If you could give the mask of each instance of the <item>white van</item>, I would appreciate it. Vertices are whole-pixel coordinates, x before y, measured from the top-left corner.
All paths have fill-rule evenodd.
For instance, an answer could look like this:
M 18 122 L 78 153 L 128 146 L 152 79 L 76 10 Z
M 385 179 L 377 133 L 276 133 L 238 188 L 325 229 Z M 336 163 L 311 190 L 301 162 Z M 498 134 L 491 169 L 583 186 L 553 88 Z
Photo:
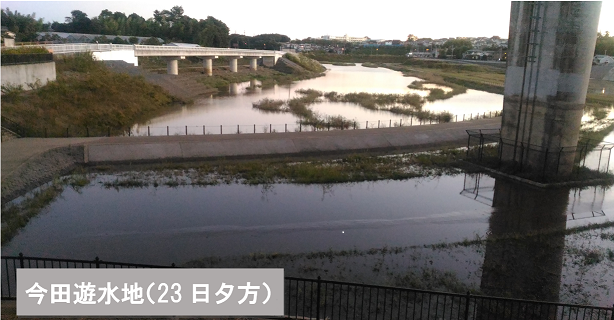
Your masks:
M 607 64 L 614 63 L 614 58 L 604 55 L 596 55 L 593 60 L 593 65 L 603 65 Z

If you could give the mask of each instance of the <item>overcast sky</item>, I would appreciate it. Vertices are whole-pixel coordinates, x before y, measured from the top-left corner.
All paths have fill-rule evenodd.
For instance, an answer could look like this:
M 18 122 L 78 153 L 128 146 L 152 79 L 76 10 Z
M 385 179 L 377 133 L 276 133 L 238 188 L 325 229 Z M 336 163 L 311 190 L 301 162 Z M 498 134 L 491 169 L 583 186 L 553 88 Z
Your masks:
M 208 16 L 212 16 L 226 23 L 232 33 L 244 34 L 251 36 L 264 33 L 282 33 L 293 39 L 302 39 L 308 37 L 320 37 L 324 35 L 341 36 L 345 34 L 352 36 L 367 36 L 373 39 L 393 39 L 406 40 L 408 33 L 423 38 L 427 37 L 434 38 L 496 36 L 508 38 L 508 31 L 511 1 L 486 1 L 476 0 L 454 1 L 444 0 L 434 1 L 384 0 L 364 2 L 356 1 L 313 0 L 309 1 L 256 1 L 252 0 L 208 1 L 152 1 L 1 1 L 1 7 L 25 14 L 35 13 L 37 18 L 42 18 L 47 22 L 58 21 L 62 23 L 72 10 L 81 10 L 91 18 L 97 16 L 104 9 L 123 12 L 127 15 L 135 13 L 147 19 L 154 16 L 152 11 L 168 9 L 175 5 L 182 6 L 186 15 L 198 19 L 204 19 Z M 602 1 L 599 31 L 614 33 L 614 0 Z

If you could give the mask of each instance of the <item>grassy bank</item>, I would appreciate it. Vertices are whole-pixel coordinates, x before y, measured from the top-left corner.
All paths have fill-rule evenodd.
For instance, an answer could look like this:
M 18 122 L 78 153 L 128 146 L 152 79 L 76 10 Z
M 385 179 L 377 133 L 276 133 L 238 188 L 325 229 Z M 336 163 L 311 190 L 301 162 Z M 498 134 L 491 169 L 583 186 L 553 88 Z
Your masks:
M 465 153 L 456 149 L 450 149 L 437 152 L 383 156 L 351 155 L 334 159 L 322 159 L 314 158 L 299 162 L 293 159 L 271 160 L 264 159 L 249 161 L 220 161 L 200 163 L 141 165 L 138 171 L 125 172 L 114 181 L 109 182 L 104 185 L 111 188 L 155 186 L 160 185 L 213 185 L 238 182 L 251 185 L 281 183 L 315 184 L 324 183 L 343 183 L 391 179 L 398 180 L 416 177 L 437 176 L 444 174 L 455 174 L 461 172 L 456 166 L 463 165 L 459 160 L 464 158 Z M 107 167 L 93 167 L 92 172 L 108 173 L 111 168 Z M 112 170 L 123 170 L 128 168 L 116 167 Z
M 156 115 L 167 111 L 182 102 L 164 92 L 161 87 L 150 84 L 142 78 L 109 71 L 102 63 L 94 61 L 90 54 L 77 54 L 56 61 L 57 80 L 44 86 L 36 87 L 32 90 L 26 91 L 15 88 L 2 97 L 2 115 L 25 127 L 38 132 L 40 137 L 46 129 L 49 136 L 63 135 L 68 127 L 77 127 L 84 132 L 86 127 L 92 129 L 93 134 L 96 128 L 105 133 L 110 126 L 112 133 L 121 132 L 137 122 L 146 120 Z

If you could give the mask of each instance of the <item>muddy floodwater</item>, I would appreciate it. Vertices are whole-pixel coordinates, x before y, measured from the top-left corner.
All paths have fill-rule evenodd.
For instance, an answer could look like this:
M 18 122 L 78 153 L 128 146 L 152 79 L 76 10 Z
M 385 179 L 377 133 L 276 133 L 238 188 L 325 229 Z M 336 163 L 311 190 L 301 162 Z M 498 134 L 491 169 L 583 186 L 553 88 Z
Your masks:
M 286 130 L 286 124 L 289 131 L 294 131 L 299 118 L 289 113 L 267 113 L 253 108 L 251 104 L 266 98 L 287 100 L 297 96 L 296 89 L 313 89 L 325 92 L 351 93 L 358 92 L 389 94 L 400 94 L 415 93 L 423 96 L 427 95 L 429 91 L 409 89 L 408 85 L 419 79 L 414 77 L 404 77 L 401 72 L 383 68 L 366 68 L 358 64 L 354 66 L 337 66 L 325 64 L 328 70 L 325 76 L 296 82 L 289 85 L 276 85 L 271 88 L 261 88 L 258 80 L 231 85 L 224 96 L 213 96 L 195 101 L 193 105 L 134 126 L 133 131 L 137 134 L 146 135 L 148 125 L 152 135 L 165 135 L 168 125 L 170 134 L 185 134 L 187 125 L 188 134 L 203 134 L 203 125 L 205 133 L 216 134 L 220 132 L 220 125 L 224 126 L 223 133 L 236 133 L 238 124 L 242 133 L 253 133 L 255 124 L 257 133 L 262 133 L 267 126 L 279 132 Z M 503 95 L 468 89 L 466 93 L 448 99 L 425 103 L 423 109 L 437 112 L 448 111 L 462 120 L 463 115 L 467 118 L 492 114 L 502 109 Z M 411 120 L 407 117 L 386 111 L 369 110 L 352 103 L 336 103 L 326 101 L 310 106 L 314 111 L 323 116 L 341 116 L 359 123 L 375 123 L 379 120 L 387 126 L 394 121 L 409 124 Z M 440 86 L 426 85 L 431 88 Z M 446 91 L 447 87 L 439 87 Z
M 191 186 L 168 187 L 106 188 L 103 182 L 117 179 L 112 175 L 98 175 L 84 188 L 68 188 L 2 249 L 5 256 L 23 253 L 30 256 L 81 259 L 92 259 L 97 256 L 104 260 L 167 265 L 214 257 L 221 267 L 244 266 L 240 259 L 261 254 L 282 254 L 298 257 L 280 263 L 288 275 L 314 275 L 309 272 L 357 281 L 390 283 L 394 273 L 408 272 L 412 260 L 404 258 L 407 248 L 445 248 L 446 244 L 465 241 L 523 235 L 545 231 L 557 233 L 545 243 L 514 243 L 486 242 L 473 251 L 451 260 L 457 253 L 437 254 L 431 251 L 423 264 L 436 266 L 444 272 L 451 272 L 475 287 L 494 295 L 503 282 L 511 281 L 527 288 L 537 280 L 541 289 L 527 297 L 557 300 L 559 292 L 575 291 L 577 268 L 565 266 L 583 258 L 567 258 L 573 248 L 597 247 L 604 257 L 594 267 L 606 271 L 583 272 L 583 280 L 597 281 L 596 289 L 584 288 L 592 298 L 603 304 L 610 301 L 600 286 L 613 284 L 610 269 L 614 260 L 605 253 L 614 251 L 614 228 L 599 230 L 596 240 L 569 241 L 564 232 L 569 229 L 613 220 L 614 190 L 601 187 L 547 190 L 530 188 L 480 174 L 459 174 L 432 178 L 322 185 L 279 184 L 252 186 L 234 183 L 203 187 Z M 380 248 L 394 248 L 400 255 L 387 262 L 387 275 L 373 274 L 383 267 L 368 267 L 379 255 L 370 258 L 368 253 Z M 334 252 L 349 251 L 366 253 L 357 255 L 352 259 L 366 258 L 362 270 L 358 263 L 348 271 L 333 262 Z M 305 253 L 331 252 L 322 266 L 313 265 L 318 259 L 303 260 Z M 499 271 L 514 265 L 515 270 L 503 277 Z M 598 238 L 599 232 L 612 235 L 612 240 Z M 567 282 L 571 282 L 569 291 L 560 288 Z

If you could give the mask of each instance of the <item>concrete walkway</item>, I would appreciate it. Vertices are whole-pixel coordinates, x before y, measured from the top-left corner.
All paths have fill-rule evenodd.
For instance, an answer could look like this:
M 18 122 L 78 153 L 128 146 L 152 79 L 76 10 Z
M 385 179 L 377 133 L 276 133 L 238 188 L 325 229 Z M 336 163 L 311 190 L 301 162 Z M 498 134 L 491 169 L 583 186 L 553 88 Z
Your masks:
M 461 146 L 467 143 L 466 129 L 500 129 L 501 118 L 495 118 L 453 123 L 396 128 L 349 130 L 340 130 L 321 132 L 304 132 L 220 135 L 190 136 L 132 137 L 114 137 L 85 142 L 84 161 L 90 163 L 144 162 L 163 160 L 189 160 L 225 157 L 243 157 L 328 154 L 364 151 L 381 151 L 392 150 L 415 151 L 444 146 Z
M 1 169 L 2 181 L 7 176 L 14 172 L 18 168 L 23 165 L 30 159 L 47 151 L 60 147 L 82 145 L 87 142 L 92 142 L 103 138 L 22 138 L 18 139 L 14 139 L 1 143 Z
M 373 151 L 398 150 L 418 151 L 448 145 L 464 145 L 467 140 L 466 129 L 500 129 L 500 118 L 453 123 L 396 128 L 349 130 L 340 131 L 245 134 L 190 136 L 73 138 L 23 138 L 2 142 L 1 166 L 2 180 L 34 157 L 52 149 L 60 147 L 84 145 L 84 162 L 93 163 L 106 163 L 140 161 L 173 160 L 183 160 L 228 157 L 248 157 L 280 155 L 293 155 L 331 153 L 344 153 L 368 150 Z

